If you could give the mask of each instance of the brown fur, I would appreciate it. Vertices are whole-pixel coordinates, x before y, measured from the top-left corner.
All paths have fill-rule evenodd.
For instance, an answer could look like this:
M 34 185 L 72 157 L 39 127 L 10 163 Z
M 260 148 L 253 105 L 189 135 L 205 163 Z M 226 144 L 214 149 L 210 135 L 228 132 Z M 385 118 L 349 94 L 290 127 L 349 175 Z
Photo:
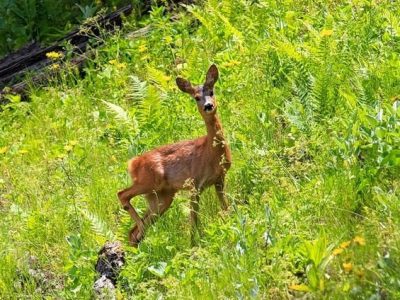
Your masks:
M 129 213 L 137 225 L 130 232 L 129 238 L 132 245 L 137 245 L 143 237 L 147 226 L 155 221 L 156 217 L 161 215 L 169 208 L 176 192 L 183 189 L 190 189 L 193 193 L 191 201 L 191 216 L 192 230 L 197 227 L 198 220 L 199 198 L 200 193 L 207 187 L 214 185 L 223 210 L 228 207 L 224 195 L 224 177 L 231 164 L 231 153 L 223 135 L 221 124 L 216 114 L 217 105 L 213 91 L 214 84 L 218 78 L 218 69 L 213 64 L 208 71 L 205 84 L 201 86 L 192 86 L 190 82 L 181 78 L 177 78 L 178 87 L 183 91 L 188 93 L 196 100 L 199 111 L 205 122 L 207 130 L 207 135 L 193 140 L 182 141 L 174 144 L 162 146 L 132 159 L 128 162 L 128 170 L 133 182 L 132 186 L 119 192 L 118 196 L 123 206 Z M 148 202 L 149 208 L 142 220 L 130 203 L 131 197 L 144 194 Z

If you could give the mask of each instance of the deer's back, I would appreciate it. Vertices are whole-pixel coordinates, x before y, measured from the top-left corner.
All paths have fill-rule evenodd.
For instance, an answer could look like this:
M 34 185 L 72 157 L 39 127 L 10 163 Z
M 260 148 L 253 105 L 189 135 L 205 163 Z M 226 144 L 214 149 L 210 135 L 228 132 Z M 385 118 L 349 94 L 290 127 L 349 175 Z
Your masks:
M 129 163 L 128 168 L 134 182 L 151 186 L 153 190 L 192 188 L 194 183 L 196 187 L 201 186 L 205 186 L 213 184 L 223 171 L 221 165 L 221 155 L 216 155 L 207 145 L 207 138 L 205 136 L 200 138 L 163 146 L 150 151 L 132 159 Z

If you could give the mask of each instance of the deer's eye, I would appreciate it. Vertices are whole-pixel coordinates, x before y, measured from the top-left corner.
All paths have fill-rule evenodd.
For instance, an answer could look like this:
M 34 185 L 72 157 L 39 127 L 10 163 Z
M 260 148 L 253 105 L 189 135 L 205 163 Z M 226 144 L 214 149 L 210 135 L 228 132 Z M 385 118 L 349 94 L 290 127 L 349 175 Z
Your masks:
M 195 99 L 196 101 L 200 101 L 201 98 L 198 96 L 196 96 Z
M 211 98 L 212 97 L 214 96 L 214 92 L 212 90 L 210 93 Z

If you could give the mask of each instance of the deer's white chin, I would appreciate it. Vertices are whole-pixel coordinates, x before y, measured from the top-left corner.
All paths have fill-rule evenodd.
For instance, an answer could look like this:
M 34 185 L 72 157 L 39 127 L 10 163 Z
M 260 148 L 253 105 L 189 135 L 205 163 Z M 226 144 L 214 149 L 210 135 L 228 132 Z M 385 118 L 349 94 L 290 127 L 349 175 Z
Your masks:
M 206 109 L 205 114 L 210 115 L 215 113 L 215 109 L 211 109 L 213 110 L 207 110 Z

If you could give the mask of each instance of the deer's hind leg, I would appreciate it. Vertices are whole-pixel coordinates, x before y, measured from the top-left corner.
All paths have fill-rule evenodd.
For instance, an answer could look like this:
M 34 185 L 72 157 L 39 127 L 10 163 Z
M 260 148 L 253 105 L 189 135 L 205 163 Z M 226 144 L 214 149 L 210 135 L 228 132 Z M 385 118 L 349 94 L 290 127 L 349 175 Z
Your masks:
M 156 221 L 156 219 L 164 213 L 170 206 L 173 200 L 174 194 L 175 196 L 176 191 L 172 190 L 167 190 L 169 191 L 164 190 L 164 191 L 150 193 L 145 196 L 148 202 L 149 207 L 145 214 L 143 218 L 144 228 L 145 229 Z M 145 230 L 141 231 L 136 225 L 130 232 L 130 239 L 136 242 L 133 244 L 137 244 L 142 240 L 144 236 Z
M 140 231 L 144 231 L 144 223 L 135 209 L 131 204 L 130 201 L 132 198 L 138 195 L 145 193 L 145 191 L 138 185 L 132 185 L 132 186 L 121 191 L 117 194 L 123 208 L 127 211 L 140 230 Z

